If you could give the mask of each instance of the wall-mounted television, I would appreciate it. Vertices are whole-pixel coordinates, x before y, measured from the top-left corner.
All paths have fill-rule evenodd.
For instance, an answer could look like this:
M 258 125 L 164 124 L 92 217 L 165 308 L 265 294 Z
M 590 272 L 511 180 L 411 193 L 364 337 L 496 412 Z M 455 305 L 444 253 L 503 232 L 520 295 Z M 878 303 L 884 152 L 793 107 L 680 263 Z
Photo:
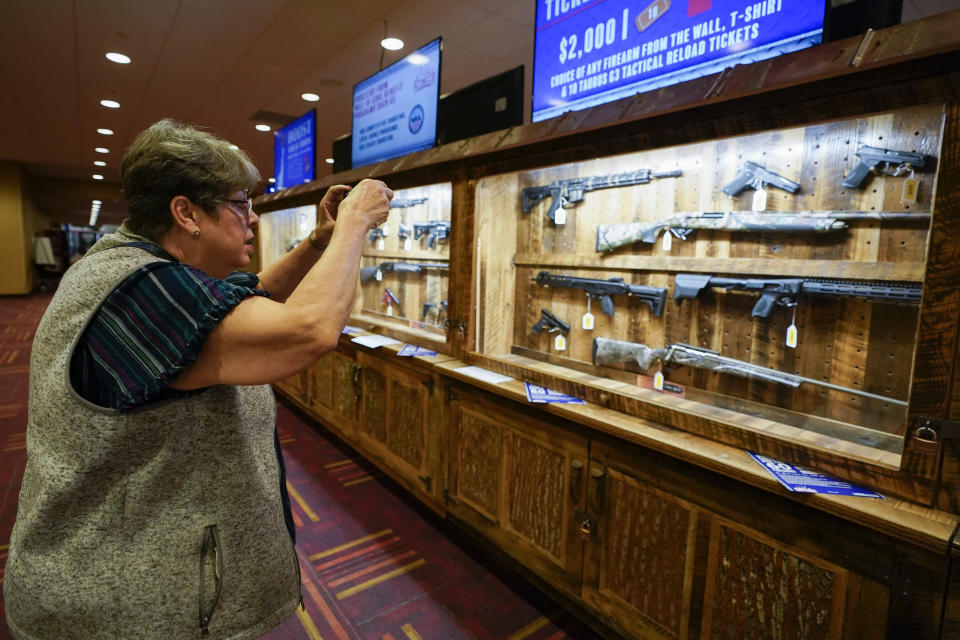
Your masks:
M 508 128 L 523 123 L 523 111 L 524 65 L 477 82 L 440 98 L 438 118 L 437 144 L 440 145 L 489 132 Z
M 437 38 L 354 86 L 351 140 L 352 167 L 358 167 L 431 147 L 435 145 L 439 92 L 442 39 Z
M 537 1 L 532 94 L 532 122 L 710 74 L 734 65 L 758 61 L 821 43 L 829 0 L 657 0 L 636 2 L 631 0 L 600 0 L 580 2 L 569 0 L 543 0 Z
M 283 189 L 316 179 L 316 112 L 311 110 L 289 124 L 275 131 L 274 136 L 274 189 Z

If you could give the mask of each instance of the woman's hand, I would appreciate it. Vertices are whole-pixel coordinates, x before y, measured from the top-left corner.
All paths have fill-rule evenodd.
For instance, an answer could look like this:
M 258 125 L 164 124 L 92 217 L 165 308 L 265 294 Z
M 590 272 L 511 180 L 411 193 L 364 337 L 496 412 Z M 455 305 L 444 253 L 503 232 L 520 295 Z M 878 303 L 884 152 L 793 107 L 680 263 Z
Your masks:
M 332 185 L 326 192 L 319 206 L 317 224 L 312 234 L 315 243 L 321 246 L 327 245 L 333 232 L 339 209 L 340 204 L 352 188 L 345 185 Z
M 351 226 L 355 223 L 362 227 L 362 234 L 370 230 L 381 225 L 387 220 L 390 209 L 390 202 L 394 194 L 382 181 L 370 179 L 364 179 L 345 195 L 339 205 L 337 216 L 338 223 L 349 221 Z

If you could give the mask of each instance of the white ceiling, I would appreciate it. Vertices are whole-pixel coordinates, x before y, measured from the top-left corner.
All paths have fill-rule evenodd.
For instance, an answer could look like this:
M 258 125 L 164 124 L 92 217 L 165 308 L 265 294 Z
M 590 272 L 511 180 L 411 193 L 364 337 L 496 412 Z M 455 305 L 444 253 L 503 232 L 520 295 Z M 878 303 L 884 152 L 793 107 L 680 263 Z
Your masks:
M 440 34 L 444 40 L 441 93 L 448 93 L 519 65 L 526 65 L 525 121 L 529 121 L 529 93 L 535 0 L 354 0 L 336 3 L 323 0 L 0 0 L 0 159 L 22 163 L 31 179 L 35 199 L 43 212 L 57 221 L 84 224 L 89 216 L 90 198 L 104 199 L 100 222 L 118 222 L 125 214 L 119 195 L 118 165 L 124 149 L 136 133 L 160 118 L 167 117 L 207 126 L 247 151 L 265 177 L 272 174 L 272 134 L 255 131 L 255 113 L 270 112 L 293 117 L 317 108 L 318 155 L 329 155 L 333 139 L 349 132 L 352 85 L 385 65 Z M 960 7 L 960 0 L 904 0 L 904 22 Z M 383 53 L 379 45 L 386 21 L 390 34 L 407 42 L 404 51 Z M 103 54 L 116 50 L 133 58 L 130 65 L 110 63 Z M 120 102 L 120 109 L 105 109 L 98 102 L 105 97 Z M 306 91 L 321 95 L 318 103 L 305 103 L 299 96 Z M 108 161 L 105 170 L 92 166 L 97 158 Z M 101 126 L 116 133 L 106 137 L 95 132 Z M 93 150 L 100 145 L 111 149 L 105 156 Z M 320 162 L 320 175 L 329 174 L 330 166 Z M 103 173 L 105 182 L 92 181 L 91 174 Z

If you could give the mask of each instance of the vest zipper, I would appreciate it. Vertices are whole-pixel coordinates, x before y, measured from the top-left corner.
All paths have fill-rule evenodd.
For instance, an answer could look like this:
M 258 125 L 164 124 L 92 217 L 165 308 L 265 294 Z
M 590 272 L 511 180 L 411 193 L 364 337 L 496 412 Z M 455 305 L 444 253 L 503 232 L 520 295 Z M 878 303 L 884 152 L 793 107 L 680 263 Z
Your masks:
M 208 628 L 215 608 L 221 595 L 223 564 L 218 526 L 214 525 L 205 526 L 201 547 L 199 566 L 199 626 L 202 636 L 206 636 L 210 633 Z M 214 580 L 215 590 L 213 600 L 208 609 L 204 608 L 205 596 L 205 563 L 208 554 L 208 550 L 212 550 L 214 555 Z

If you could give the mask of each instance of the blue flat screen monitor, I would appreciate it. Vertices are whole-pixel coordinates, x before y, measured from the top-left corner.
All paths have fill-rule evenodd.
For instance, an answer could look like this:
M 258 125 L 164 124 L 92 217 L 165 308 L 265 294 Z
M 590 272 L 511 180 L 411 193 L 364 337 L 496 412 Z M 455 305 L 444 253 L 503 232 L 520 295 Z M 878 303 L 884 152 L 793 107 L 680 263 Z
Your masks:
M 827 0 L 657 0 L 637 2 L 633 0 L 537 0 L 532 99 L 532 121 L 538 121 L 669 85 L 715 73 L 734 65 L 758 61 L 818 44 L 822 41 Z
M 316 179 L 316 112 L 312 110 L 274 132 L 274 174 L 276 189 L 283 189 Z
M 432 147 L 436 140 L 441 54 L 441 38 L 437 38 L 384 69 L 355 85 L 353 95 L 352 138 L 352 167 L 358 167 Z

